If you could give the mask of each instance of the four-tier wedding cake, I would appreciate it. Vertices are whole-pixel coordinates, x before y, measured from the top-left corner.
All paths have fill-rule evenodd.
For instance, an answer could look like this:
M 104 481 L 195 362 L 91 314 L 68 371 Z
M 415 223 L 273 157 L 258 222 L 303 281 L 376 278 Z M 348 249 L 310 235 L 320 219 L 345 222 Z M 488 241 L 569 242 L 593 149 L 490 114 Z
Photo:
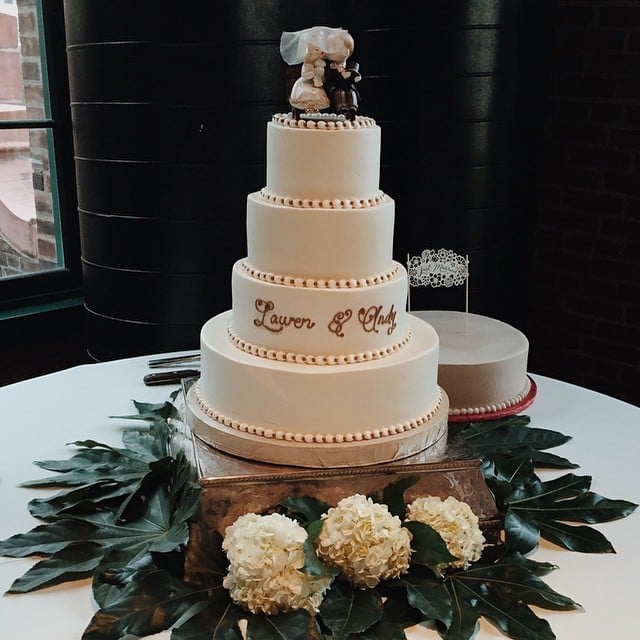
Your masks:
M 357 114 L 357 69 L 346 64 L 354 45 L 346 30 L 316 27 L 293 34 L 284 34 L 281 50 L 287 62 L 302 62 L 302 73 L 291 94 L 292 113 L 275 115 L 267 124 L 266 185 L 246 200 L 248 254 L 234 265 L 232 273 L 232 309 L 209 320 L 201 331 L 201 377 L 187 395 L 194 434 L 217 449 L 251 460 L 306 467 L 338 467 L 368 465 L 406 457 L 429 448 L 447 436 L 448 397 L 437 384 L 439 339 L 431 325 L 406 312 L 407 274 L 405 267 L 392 259 L 394 200 L 379 189 L 381 129 L 372 118 Z M 335 107 L 332 114 L 317 113 L 328 101 Z

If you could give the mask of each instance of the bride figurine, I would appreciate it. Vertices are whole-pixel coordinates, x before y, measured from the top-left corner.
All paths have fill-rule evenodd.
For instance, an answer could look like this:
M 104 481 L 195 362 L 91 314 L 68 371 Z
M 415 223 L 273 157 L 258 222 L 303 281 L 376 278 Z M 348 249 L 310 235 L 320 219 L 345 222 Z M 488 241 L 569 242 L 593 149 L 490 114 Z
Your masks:
M 301 113 L 313 114 L 330 107 L 330 101 L 324 89 L 326 57 L 325 46 L 330 35 L 338 30 L 325 27 L 314 27 L 296 32 L 284 32 L 281 37 L 280 48 L 281 54 L 285 62 L 290 65 L 302 63 L 301 74 L 292 87 L 289 99 L 294 117 L 298 119 Z

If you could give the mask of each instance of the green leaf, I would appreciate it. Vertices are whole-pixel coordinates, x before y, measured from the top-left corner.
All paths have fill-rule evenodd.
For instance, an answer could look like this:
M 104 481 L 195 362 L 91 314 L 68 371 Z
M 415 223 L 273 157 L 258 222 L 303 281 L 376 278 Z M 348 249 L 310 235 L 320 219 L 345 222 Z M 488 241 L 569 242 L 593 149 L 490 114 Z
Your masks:
M 558 519 L 573 522 L 581 522 L 591 524 L 607 522 L 625 517 L 632 513 L 638 506 L 625 500 L 610 500 L 592 492 L 588 492 L 580 495 L 561 499 L 546 500 L 540 500 L 533 504 L 525 504 L 525 509 L 531 514 L 535 514 L 536 519 L 540 519 L 542 513 L 545 520 Z M 516 504 L 511 503 L 511 508 L 518 510 L 522 508 L 522 503 Z
M 325 502 L 312 497 L 292 497 L 282 500 L 280 503 L 287 511 L 290 516 L 295 517 L 300 521 L 303 526 L 309 523 L 320 519 L 323 513 L 328 510 L 329 505 Z
M 450 553 L 444 541 L 435 529 L 421 522 L 413 521 L 407 521 L 402 524 L 411 532 L 412 536 L 411 547 L 412 551 L 411 562 L 429 567 L 434 570 L 440 565 L 457 560 L 458 558 Z
M 88 540 L 94 536 L 96 526 L 80 521 L 59 521 L 50 524 L 42 525 L 36 527 L 27 533 L 17 534 L 5 540 L 0 542 L 0 555 L 17 558 L 33 555 L 48 555 L 58 552 L 73 543 Z
M 519 486 L 523 486 L 531 480 L 534 472 L 534 466 L 531 458 L 516 458 L 506 455 L 497 455 L 488 458 L 491 465 L 485 465 L 484 474 L 498 481 L 503 481 L 508 485 Z
M 403 477 L 396 481 L 389 484 L 383 489 L 382 496 L 382 502 L 388 506 L 389 512 L 393 515 L 398 517 L 403 521 L 406 516 L 406 505 L 404 497 L 405 491 L 416 484 L 419 480 L 419 476 L 414 475 Z
M 552 640 L 554 636 L 547 622 L 537 617 L 528 606 L 533 605 L 549 609 L 567 610 L 580 607 L 573 600 L 554 591 L 539 578 L 537 574 L 544 574 L 553 568 L 551 565 L 533 562 L 518 554 L 512 554 L 494 563 L 481 561 L 465 571 L 453 573 L 445 580 L 453 601 L 453 620 L 446 637 L 450 640 L 467 639 L 473 632 L 478 616 L 483 616 L 509 637 L 525 640 Z
M 527 554 L 536 548 L 539 542 L 540 534 L 540 530 L 535 521 L 530 520 L 526 517 L 523 517 L 516 511 L 509 509 L 506 514 L 504 520 L 505 542 L 505 547 L 507 552 L 518 552 L 523 554 Z
M 242 634 L 237 623 L 248 615 L 230 601 L 229 597 L 220 592 L 216 592 L 214 596 L 203 601 L 201 609 L 184 622 L 178 621 L 172 632 L 171 640 L 242 640 Z
M 472 597 L 463 584 L 453 580 L 447 580 L 445 584 L 450 594 L 452 604 L 451 617 L 451 621 L 447 628 L 444 636 L 445 640 L 470 640 L 475 635 L 479 620 L 481 616 L 480 612 L 476 607 L 476 599 Z
M 308 640 L 319 639 L 321 635 L 315 618 L 305 610 L 298 610 L 274 616 L 256 615 L 248 617 L 247 628 L 247 640 L 273 640 L 277 639 L 288 640 Z
M 530 419 L 526 416 L 511 416 L 503 419 L 481 423 L 470 423 L 462 429 L 461 433 L 463 437 L 472 448 L 475 454 L 481 457 L 489 456 L 494 459 L 501 456 L 522 460 L 529 460 L 538 465 L 556 468 L 573 468 L 577 466 L 564 458 L 551 454 L 540 452 L 546 449 L 555 447 L 570 441 L 570 437 L 556 431 L 529 427 Z
M 606 522 L 627 516 L 637 508 L 636 504 L 622 500 L 611 500 L 589 491 L 592 477 L 567 474 L 548 482 L 542 482 L 536 479 L 525 487 L 518 488 L 506 499 L 509 509 L 505 518 L 505 527 L 507 548 L 525 553 L 534 548 L 533 541 L 536 530 L 544 538 L 567 549 L 587 553 L 614 553 L 613 547 L 601 533 L 588 527 L 569 526 L 565 522 L 597 523 Z
M 537 617 L 526 605 L 503 598 L 488 588 L 484 581 L 477 582 L 465 579 L 463 574 L 458 574 L 449 581 L 452 597 L 458 606 L 454 609 L 454 622 L 448 630 L 447 640 L 468 640 L 474 634 L 477 621 L 480 616 L 484 617 L 506 635 L 521 640 L 555 640 L 555 637 L 546 621 Z
M 508 499 L 508 504 L 515 507 L 522 506 L 527 506 L 534 508 L 540 504 L 550 504 L 556 500 L 563 500 L 577 496 L 589 490 L 592 478 L 589 476 L 577 476 L 573 474 L 566 474 L 562 476 L 546 482 L 542 482 L 536 477 L 525 487 L 515 490 L 512 496 Z
M 83 640 L 111 640 L 130 634 L 136 636 L 150 635 L 169 628 L 189 610 L 195 614 L 199 609 L 196 605 L 201 601 L 205 594 L 196 590 L 188 584 L 149 563 L 144 569 L 132 574 L 125 571 L 126 579 L 119 579 L 119 572 L 115 570 L 109 578 L 116 588 L 119 584 L 121 588 L 112 590 L 110 602 L 96 613 L 82 636 Z
M 403 625 L 394 621 L 388 620 L 384 618 L 363 632 L 358 634 L 352 634 L 349 640 L 406 640 L 406 636 Z
M 554 521 L 550 522 L 538 521 L 536 523 L 540 530 L 542 536 L 547 540 L 568 550 L 584 553 L 615 553 L 615 549 L 604 535 L 591 527 L 570 525 L 560 522 Z
M 420 611 L 429 620 L 436 620 L 440 621 L 448 628 L 452 621 L 452 606 L 450 594 L 443 581 L 434 576 L 430 577 L 426 576 L 420 577 L 410 575 L 400 579 L 406 590 L 408 603 Z
M 37 563 L 24 574 L 13 582 L 8 592 L 13 593 L 24 593 L 66 582 L 89 577 L 98 565 L 105 552 L 100 545 L 90 542 L 69 545 L 45 559 Z
M 568 610 L 578 608 L 578 604 L 570 598 L 556 592 L 540 579 L 537 574 L 540 568 L 529 562 L 523 556 L 513 554 L 494 564 L 485 567 L 481 565 L 476 569 L 469 570 L 459 578 L 467 584 L 474 580 L 482 581 L 485 585 L 489 585 L 493 592 L 506 602 L 516 601 L 534 605 L 543 608 L 557 610 Z
M 341 640 L 346 638 L 351 634 L 363 632 L 382 618 L 383 609 L 381 599 L 378 593 L 372 589 L 359 589 L 345 583 L 335 581 L 331 590 L 327 592 L 320 606 L 320 613 L 323 623 L 332 631 L 332 640 Z
M 130 478 L 127 484 L 114 483 L 107 480 L 81 486 L 73 489 L 60 492 L 49 498 L 32 500 L 28 504 L 29 511 L 32 516 L 44 520 L 53 520 L 78 516 L 82 518 L 87 512 L 94 512 L 98 509 L 110 508 L 128 498 L 132 489 L 138 482 L 137 478 Z
M 339 569 L 327 566 L 322 563 L 316 554 L 313 542 L 307 537 L 303 545 L 305 559 L 304 566 L 304 572 L 313 576 L 334 576 L 339 574 Z
M 481 600 L 478 605 L 478 609 L 486 619 L 507 636 L 521 640 L 555 640 L 556 637 L 547 621 L 535 615 L 530 608 L 519 603 L 506 603 L 499 607 L 490 602 Z

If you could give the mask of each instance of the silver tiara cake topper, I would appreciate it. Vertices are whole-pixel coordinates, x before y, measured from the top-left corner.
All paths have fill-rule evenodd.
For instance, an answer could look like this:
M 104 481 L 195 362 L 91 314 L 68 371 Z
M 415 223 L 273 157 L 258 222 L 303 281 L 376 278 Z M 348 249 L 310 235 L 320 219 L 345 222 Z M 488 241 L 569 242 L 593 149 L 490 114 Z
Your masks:
M 290 65 L 301 64 L 301 74 L 292 87 L 289 98 L 293 116 L 297 119 L 301 117 L 318 117 L 325 109 L 351 120 L 355 119 L 359 104 L 359 95 L 355 85 L 361 80 L 358 64 L 350 61 L 354 48 L 354 40 L 346 29 L 318 26 L 294 32 L 283 32 L 280 43 L 280 50 L 283 60 Z

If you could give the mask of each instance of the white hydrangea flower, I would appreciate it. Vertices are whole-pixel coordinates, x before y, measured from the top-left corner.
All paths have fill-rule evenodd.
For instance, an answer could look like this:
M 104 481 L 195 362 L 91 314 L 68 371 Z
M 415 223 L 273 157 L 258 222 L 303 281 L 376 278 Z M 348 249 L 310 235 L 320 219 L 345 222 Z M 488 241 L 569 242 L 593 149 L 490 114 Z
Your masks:
M 355 585 L 362 588 L 373 588 L 379 581 L 399 576 L 409 568 L 411 534 L 403 525 L 399 518 L 390 514 L 386 505 L 374 503 L 370 498 L 357 494 L 341 500 L 336 507 L 330 509 L 323 516 L 323 526 L 316 545 L 317 554 L 322 561 L 331 566 L 339 567 L 347 578 Z
M 444 500 L 436 496 L 420 497 L 407 506 L 407 520 L 421 522 L 430 526 L 438 532 L 447 546 L 450 553 L 460 559 L 439 567 L 443 569 L 447 567 L 466 568 L 481 557 L 485 539 L 479 527 L 479 520 L 467 503 L 458 500 L 451 495 Z
M 223 586 L 228 590 L 233 601 L 252 612 L 273 615 L 290 610 L 305 609 L 311 613 L 316 613 L 325 593 L 331 582 L 331 577 L 307 575 L 303 570 L 305 560 L 303 546 L 308 533 L 295 521 L 278 513 L 265 516 L 249 513 L 240 517 L 226 529 L 222 545 L 230 564 L 228 572 L 223 581 Z

